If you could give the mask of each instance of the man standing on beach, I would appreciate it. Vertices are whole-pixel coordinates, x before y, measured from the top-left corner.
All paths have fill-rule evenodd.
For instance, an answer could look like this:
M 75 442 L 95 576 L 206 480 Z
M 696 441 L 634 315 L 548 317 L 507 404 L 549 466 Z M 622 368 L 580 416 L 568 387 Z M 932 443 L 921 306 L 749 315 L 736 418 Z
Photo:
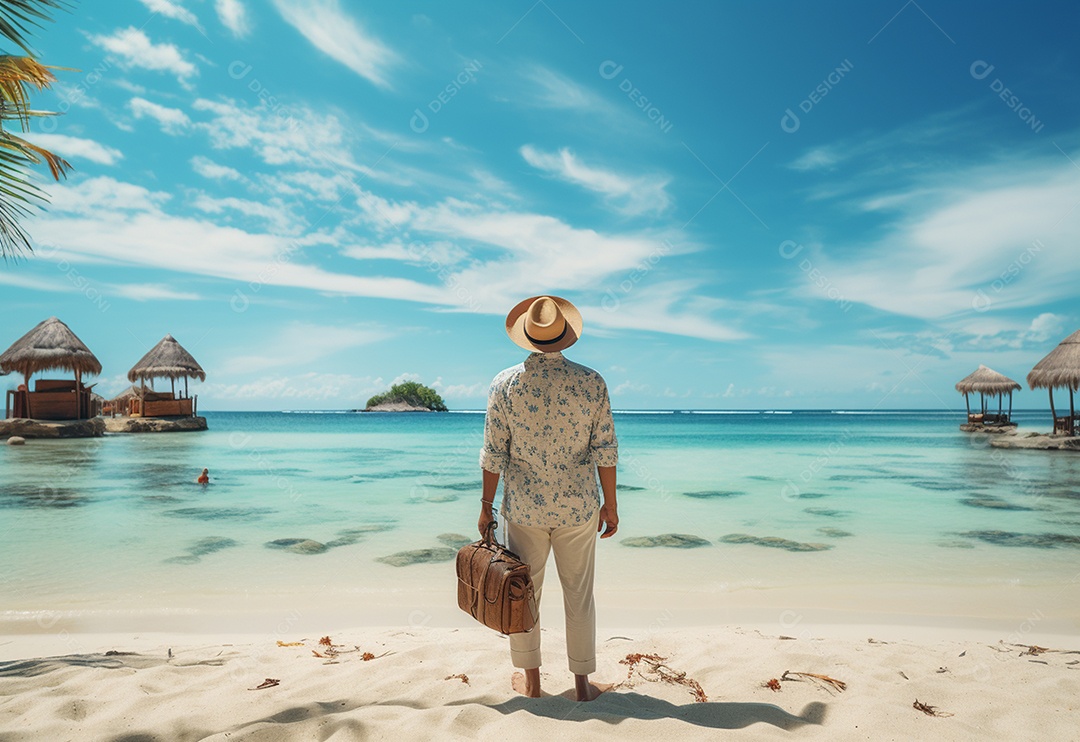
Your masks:
M 506 332 L 514 343 L 531 352 L 523 363 L 498 373 L 490 387 L 480 463 L 483 470 L 482 507 L 478 525 L 482 535 L 493 520 L 493 502 L 501 473 L 504 479 L 503 512 L 507 520 L 507 547 L 530 565 L 536 600 L 539 605 L 548 555 L 554 549 L 557 570 L 563 588 L 567 653 L 579 701 L 593 700 L 602 691 L 587 679 L 595 670 L 596 625 L 593 593 L 596 533 L 603 530 L 600 538 L 612 537 L 618 526 L 616 487 L 617 442 L 606 384 L 599 372 L 565 359 L 561 352 L 575 343 L 583 332 L 580 312 L 567 299 L 541 295 L 521 301 L 506 317 Z M 528 697 L 540 697 L 540 623 L 530 633 L 510 635 L 512 665 L 526 672 L 514 674 L 513 687 Z M 604 499 L 601 506 L 597 484 L 598 476 Z

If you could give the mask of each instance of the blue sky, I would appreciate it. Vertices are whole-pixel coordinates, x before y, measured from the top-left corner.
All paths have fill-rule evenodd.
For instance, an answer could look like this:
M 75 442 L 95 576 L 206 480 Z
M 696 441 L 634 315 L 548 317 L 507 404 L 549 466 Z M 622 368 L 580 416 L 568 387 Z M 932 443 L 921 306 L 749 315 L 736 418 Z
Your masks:
M 1080 10 L 1074 3 L 874 2 L 602 2 L 364 3 L 342 0 L 109 0 L 62 13 L 36 39 L 42 61 L 73 69 L 38 104 L 64 115 L 35 123 L 28 137 L 66 156 L 76 168 L 67 183 L 49 186 L 53 205 L 29 221 L 36 255 L 0 266 L 5 308 L 0 347 L 52 314 L 66 321 L 102 360 L 101 391 L 120 391 L 127 368 L 170 332 L 207 368 L 208 382 L 195 385 L 203 410 L 352 408 L 400 377 L 435 385 L 453 408 L 481 408 L 490 378 L 523 356 L 502 331 L 504 313 L 526 295 L 553 293 L 573 300 L 583 311 L 586 336 L 567 355 L 604 373 L 617 408 L 963 408 L 953 384 L 982 362 L 1017 379 L 1080 323 L 1076 300 L 1080 269 L 1080 55 L 1075 39 Z M 1045 394 L 1024 390 L 1016 406 L 1045 407 Z

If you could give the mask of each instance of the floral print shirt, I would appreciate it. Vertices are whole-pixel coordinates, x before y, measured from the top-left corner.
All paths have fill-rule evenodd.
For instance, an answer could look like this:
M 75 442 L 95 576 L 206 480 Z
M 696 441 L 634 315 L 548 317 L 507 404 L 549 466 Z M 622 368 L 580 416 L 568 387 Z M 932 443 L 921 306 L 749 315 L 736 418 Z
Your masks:
M 592 518 L 600 504 L 596 466 L 615 467 L 619 455 L 606 382 L 597 371 L 565 359 L 560 352 L 531 353 L 523 363 L 498 373 L 490 387 L 480 463 L 483 469 L 503 476 L 503 513 L 512 523 L 543 528 L 582 525 Z

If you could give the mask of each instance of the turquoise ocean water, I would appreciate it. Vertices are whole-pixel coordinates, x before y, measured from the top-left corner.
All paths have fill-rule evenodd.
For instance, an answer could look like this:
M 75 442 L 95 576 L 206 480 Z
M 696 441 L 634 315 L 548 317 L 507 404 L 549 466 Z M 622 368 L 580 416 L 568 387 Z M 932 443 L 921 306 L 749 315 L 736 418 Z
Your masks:
M 342 611 L 358 624 L 429 620 L 429 606 L 453 603 L 449 533 L 474 538 L 479 492 L 478 454 L 484 415 L 465 413 L 419 415 L 210 412 L 205 433 L 114 435 L 92 440 L 30 441 L 23 447 L 0 447 L 0 619 L 8 626 L 58 615 L 99 629 L 114 625 L 181 625 L 180 619 L 252 612 Z M 1065 598 L 1044 605 L 1059 612 L 1080 592 L 1080 456 L 1069 453 L 1000 450 L 958 430 L 960 415 L 942 412 L 797 412 L 745 413 L 617 413 L 621 529 L 600 551 L 598 580 L 607 594 L 660 607 L 688 597 L 701 608 L 722 599 L 727 606 L 768 590 L 856 595 L 868 590 L 910 596 L 912 612 L 934 612 L 919 596 L 958 594 L 974 587 L 1012 595 L 1029 588 Z M 622 541 L 673 533 L 694 536 L 709 543 L 694 549 L 630 546 Z M 1049 414 L 1023 411 L 1016 416 L 1022 428 L 1047 429 Z M 420 550 L 419 563 L 398 567 L 379 558 Z M 1022 599 L 1009 604 L 1016 616 L 1045 604 Z M 211 471 L 210 487 L 193 483 L 203 466 Z M 315 541 L 288 549 L 271 543 L 284 539 Z

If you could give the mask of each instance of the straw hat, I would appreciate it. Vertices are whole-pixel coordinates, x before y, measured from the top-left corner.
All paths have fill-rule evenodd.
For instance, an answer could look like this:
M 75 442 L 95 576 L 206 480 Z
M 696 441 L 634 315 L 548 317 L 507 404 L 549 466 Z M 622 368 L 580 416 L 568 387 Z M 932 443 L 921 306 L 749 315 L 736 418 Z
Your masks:
M 510 311 L 506 319 L 506 332 L 514 343 L 527 350 L 539 352 L 554 352 L 563 350 L 574 344 L 582 334 L 582 319 L 579 310 L 570 302 L 560 297 L 548 296 L 537 296 L 523 300 Z

